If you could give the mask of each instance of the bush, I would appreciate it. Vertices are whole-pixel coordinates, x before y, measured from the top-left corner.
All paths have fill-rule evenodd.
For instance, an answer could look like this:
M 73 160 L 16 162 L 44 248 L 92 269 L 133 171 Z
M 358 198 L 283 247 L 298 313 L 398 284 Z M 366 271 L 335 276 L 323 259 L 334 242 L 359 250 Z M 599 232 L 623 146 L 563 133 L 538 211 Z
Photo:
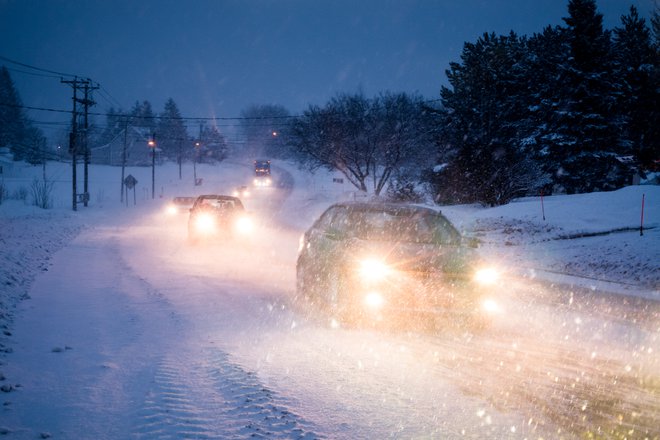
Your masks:
M 424 195 L 418 190 L 418 184 L 408 177 L 401 175 L 396 178 L 391 180 L 386 192 L 386 198 L 391 201 L 398 202 L 404 202 L 419 203 L 424 200 Z
M 26 187 L 21 187 L 14 191 L 12 198 L 17 200 L 21 200 L 25 201 L 28 195 L 28 191 Z
M 48 209 L 52 207 L 52 193 L 54 182 L 46 179 L 42 180 L 34 179 L 32 183 L 31 188 L 33 200 L 33 204 L 43 209 Z

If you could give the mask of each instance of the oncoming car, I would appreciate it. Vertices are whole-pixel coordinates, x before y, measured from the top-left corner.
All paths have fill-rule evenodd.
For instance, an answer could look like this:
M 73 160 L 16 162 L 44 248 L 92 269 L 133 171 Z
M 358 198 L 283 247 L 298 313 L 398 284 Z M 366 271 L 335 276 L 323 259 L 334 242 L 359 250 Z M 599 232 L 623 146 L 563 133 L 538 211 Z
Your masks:
M 166 205 L 165 210 L 167 214 L 172 215 L 184 213 L 188 213 L 193 205 L 196 197 L 188 196 L 176 196 Z
M 236 187 L 233 192 L 233 196 L 241 198 L 246 198 L 250 196 L 250 190 L 248 186 L 244 185 L 238 187 Z
M 297 296 L 328 313 L 334 324 L 384 323 L 388 325 L 410 324 L 423 322 L 425 326 L 446 323 L 458 323 L 478 327 L 485 325 L 496 308 L 489 285 L 495 281 L 496 275 L 492 268 L 481 266 L 474 249 L 439 211 L 423 206 L 382 203 L 349 202 L 331 205 L 301 238 L 297 263 Z
M 191 243 L 196 243 L 203 239 L 207 240 L 221 238 L 229 238 L 249 234 L 252 230 L 252 221 L 239 198 L 225 195 L 202 195 L 197 198 L 190 210 L 190 214 L 188 222 L 188 238 Z

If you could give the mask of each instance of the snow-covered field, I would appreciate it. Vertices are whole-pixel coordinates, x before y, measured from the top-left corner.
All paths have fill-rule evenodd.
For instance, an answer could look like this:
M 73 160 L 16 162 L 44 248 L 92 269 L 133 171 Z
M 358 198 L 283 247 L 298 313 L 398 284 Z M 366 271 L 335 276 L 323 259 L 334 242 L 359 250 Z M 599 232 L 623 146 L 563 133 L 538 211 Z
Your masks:
M 290 164 L 274 162 L 281 186 L 252 195 L 245 203 L 261 223 L 261 233 L 243 249 L 195 249 L 185 242 L 185 218 L 166 218 L 162 208 L 171 196 L 229 191 L 250 181 L 249 162 L 228 161 L 215 167 L 200 165 L 196 173 L 205 179 L 202 187 L 192 186 L 192 170 L 185 168 L 182 181 L 174 164 L 156 168 L 156 200 L 151 199 L 151 168 L 132 168 L 126 171 L 138 179 L 135 196 L 130 192 L 127 205 L 119 202 L 120 169 L 93 165 L 90 170 L 91 206 L 71 210 L 70 165 L 49 162 L 46 175 L 55 182 L 52 209 L 42 210 L 29 204 L 32 179 L 42 177 L 42 168 L 24 166 L 18 178 L 5 177 L 3 184 L 11 196 L 27 191 L 27 200 L 6 199 L 0 206 L 0 344 L 0 379 L 4 404 L 0 412 L 0 432 L 14 438 L 403 438 L 537 438 L 545 429 L 557 435 L 552 425 L 528 414 L 530 408 L 496 404 L 470 390 L 475 385 L 462 376 L 452 383 L 441 380 L 449 373 L 436 365 L 461 365 L 457 359 L 475 357 L 456 344 L 448 353 L 420 341 L 376 333 L 329 332 L 289 307 L 295 286 L 295 260 L 299 235 L 331 202 L 352 198 L 352 189 L 333 183 L 331 174 L 306 175 Z M 480 252 L 513 277 L 575 288 L 660 301 L 660 187 L 645 185 L 601 193 L 523 199 L 502 207 L 448 206 L 441 209 L 462 232 L 480 239 Z M 658 371 L 657 354 L 660 350 L 658 321 L 645 323 L 648 332 L 634 340 L 636 362 L 624 360 L 625 368 Z M 659 408 L 656 396 L 640 408 L 652 413 Z M 502 343 L 506 363 L 519 351 Z M 644 235 L 640 235 L 642 200 L 644 198 Z M 425 365 L 424 371 L 412 373 L 411 366 Z M 553 350 L 549 359 L 562 357 Z M 593 348 L 594 363 L 600 359 Z

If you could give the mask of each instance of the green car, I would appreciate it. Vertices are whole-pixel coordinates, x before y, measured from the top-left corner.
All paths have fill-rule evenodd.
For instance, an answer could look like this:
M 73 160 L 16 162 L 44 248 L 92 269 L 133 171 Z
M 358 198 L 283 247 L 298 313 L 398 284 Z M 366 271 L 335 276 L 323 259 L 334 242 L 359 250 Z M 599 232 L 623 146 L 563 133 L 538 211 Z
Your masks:
M 432 324 L 434 329 L 438 324 L 456 323 L 482 326 L 497 308 L 492 296 L 496 273 L 493 269 L 483 266 L 476 254 L 475 243 L 466 242 L 450 221 L 437 210 L 424 206 L 387 203 L 348 202 L 331 205 L 301 237 L 297 265 L 297 298 L 328 314 L 333 325 L 346 325 L 383 323 L 387 325 Z

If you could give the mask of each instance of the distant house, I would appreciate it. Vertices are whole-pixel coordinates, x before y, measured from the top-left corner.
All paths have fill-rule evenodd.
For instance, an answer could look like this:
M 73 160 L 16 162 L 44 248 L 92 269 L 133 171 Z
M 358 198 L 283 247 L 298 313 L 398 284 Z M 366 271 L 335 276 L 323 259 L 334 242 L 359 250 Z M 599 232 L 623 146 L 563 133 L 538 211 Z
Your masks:
M 135 127 L 128 126 L 126 133 L 123 129 L 113 140 L 107 144 L 92 149 L 90 162 L 94 163 L 121 166 L 125 149 L 126 155 L 126 165 L 131 166 L 147 166 L 152 164 L 152 149 L 148 144 L 151 135 L 145 130 Z M 162 150 L 156 146 L 156 162 L 160 164 L 162 160 L 161 154 Z
M 0 177 L 13 177 L 13 175 L 15 168 L 13 156 L 8 147 L 0 147 Z

